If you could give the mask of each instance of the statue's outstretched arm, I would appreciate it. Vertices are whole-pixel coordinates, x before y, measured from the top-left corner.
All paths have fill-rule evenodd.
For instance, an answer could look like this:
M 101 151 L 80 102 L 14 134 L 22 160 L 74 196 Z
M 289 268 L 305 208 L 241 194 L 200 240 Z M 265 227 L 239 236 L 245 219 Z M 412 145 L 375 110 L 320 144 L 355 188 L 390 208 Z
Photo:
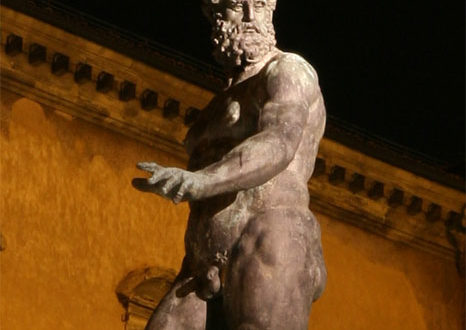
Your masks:
M 303 102 L 287 103 L 289 104 L 268 102 L 263 110 L 260 122 L 260 131 L 243 142 L 233 149 L 219 161 L 203 169 L 195 172 L 211 178 L 212 184 L 207 195 L 215 195 L 227 192 L 243 190 L 258 186 L 266 182 L 285 169 L 294 157 L 303 133 L 303 127 L 307 120 L 307 107 Z
M 304 127 L 308 122 L 310 107 L 315 97 L 316 83 L 301 66 L 297 69 L 292 66 L 284 68 L 276 68 L 277 72 L 271 72 L 268 81 L 268 91 L 270 98 L 263 108 L 260 116 L 258 133 L 245 140 L 227 154 L 219 161 L 205 168 L 195 172 L 191 172 L 176 168 L 166 168 L 153 163 L 139 163 L 138 167 L 154 174 L 148 179 L 134 179 L 133 184 L 140 190 L 153 192 L 171 199 L 175 202 L 179 202 L 183 200 L 197 200 L 220 194 L 247 189 L 263 184 L 285 169 L 294 157 L 302 136 Z

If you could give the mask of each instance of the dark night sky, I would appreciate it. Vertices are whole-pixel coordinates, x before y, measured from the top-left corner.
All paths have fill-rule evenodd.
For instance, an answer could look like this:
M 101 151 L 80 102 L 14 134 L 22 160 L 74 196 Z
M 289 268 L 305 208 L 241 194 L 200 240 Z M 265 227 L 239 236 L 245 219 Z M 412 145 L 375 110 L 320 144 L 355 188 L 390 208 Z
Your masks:
M 371 0 L 348 1 L 344 0 L 329 1 L 325 0 L 289 1 L 279 0 L 275 17 L 278 45 L 281 49 L 301 54 L 317 69 L 329 114 L 356 127 L 362 131 L 377 136 L 435 160 L 453 165 L 464 162 L 465 140 L 465 51 L 464 1 L 406 0 L 375 1 Z M 139 35 L 158 42 L 205 62 L 212 63 L 208 24 L 200 12 L 199 1 L 149 0 L 120 1 L 86 0 L 60 0 L 60 2 Z

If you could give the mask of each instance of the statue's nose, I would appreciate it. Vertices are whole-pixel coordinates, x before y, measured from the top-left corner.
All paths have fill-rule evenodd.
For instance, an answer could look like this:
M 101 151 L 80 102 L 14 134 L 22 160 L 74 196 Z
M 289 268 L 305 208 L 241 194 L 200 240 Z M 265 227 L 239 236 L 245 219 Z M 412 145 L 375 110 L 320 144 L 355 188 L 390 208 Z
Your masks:
M 250 22 L 255 20 L 254 8 L 253 5 L 251 5 L 247 3 L 245 3 L 243 16 L 243 20 L 246 22 Z

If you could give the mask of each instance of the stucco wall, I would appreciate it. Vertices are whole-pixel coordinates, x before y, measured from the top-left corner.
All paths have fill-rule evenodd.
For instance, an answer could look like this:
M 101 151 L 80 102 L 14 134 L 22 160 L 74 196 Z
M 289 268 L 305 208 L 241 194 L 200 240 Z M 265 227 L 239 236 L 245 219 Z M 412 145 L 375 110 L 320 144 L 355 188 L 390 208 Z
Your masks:
M 320 300 L 315 303 L 311 315 L 310 329 L 346 329 L 354 330 L 387 329 L 412 330 L 416 329 L 441 330 L 464 330 L 464 283 L 453 262 L 447 261 L 409 247 L 366 232 L 360 229 L 329 218 L 321 214 L 316 214 L 321 224 L 323 248 L 328 270 L 328 280 L 326 290 Z
M 115 295 L 116 286 L 130 271 L 148 266 L 178 270 L 183 254 L 183 236 L 188 211 L 185 204 L 176 206 L 155 196 L 143 194 L 133 189 L 130 184 L 131 178 L 142 174 L 134 166 L 138 160 L 154 160 L 166 165 L 183 166 L 176 159 L 118 134 L 63 114 L 32 101 L 3 90 L 1 97 L 1 133 L 0 138 L 1 160 L 0 184 L 1 198 L 1 231 L 6 243 L 5 250 L 1 252 L 0 315 L 1 328 L 11 330 L 22 329 L 123 329 L 122 316 L 124 312 Z M 464 288 L 462 280 L 453 263 L 381 238 L 318 214 L 322 229 L 324 251 L 329 273 L 327 288 L 323 296 L 313 307 L 310 329 L 464 329 Z
M 155 160 L 165 164 L 182 166 L 175 161 L 151 148 L 80 120 L 59 115 L 52 109 L 45 109 L 35 102 L 2 92 L 1 175 L 1 230 L 6 242 L 6 248 L 1 254 L 1 329 L 123 329 L 121 317 L 124 311 L 115 295 L 116 284 L 130 271 L 155 264 L 165 268 L 178 269 L 183 253 L 182 239 L 187 215 L 187 205 L 174 206 L 158 197 L 137 192 L 130 184 L 132 178 L 143 174 L 134 167 L 138 160 Z

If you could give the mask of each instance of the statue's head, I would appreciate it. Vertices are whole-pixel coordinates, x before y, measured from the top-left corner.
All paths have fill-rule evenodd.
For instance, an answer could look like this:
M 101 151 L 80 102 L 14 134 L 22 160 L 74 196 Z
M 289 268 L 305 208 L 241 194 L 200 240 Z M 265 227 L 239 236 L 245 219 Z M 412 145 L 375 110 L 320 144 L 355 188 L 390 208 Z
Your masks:
M 276 4 L 276 0 L 203 0 L 203 12 L 212 24 L 212 38 L 215 48 L 213 53 L 216 60 L 221 64 L 229 68 L 243 66 L 260 61 L 263 57 L 273 49 L 275 45 L 275 34 L 272 19 Z

